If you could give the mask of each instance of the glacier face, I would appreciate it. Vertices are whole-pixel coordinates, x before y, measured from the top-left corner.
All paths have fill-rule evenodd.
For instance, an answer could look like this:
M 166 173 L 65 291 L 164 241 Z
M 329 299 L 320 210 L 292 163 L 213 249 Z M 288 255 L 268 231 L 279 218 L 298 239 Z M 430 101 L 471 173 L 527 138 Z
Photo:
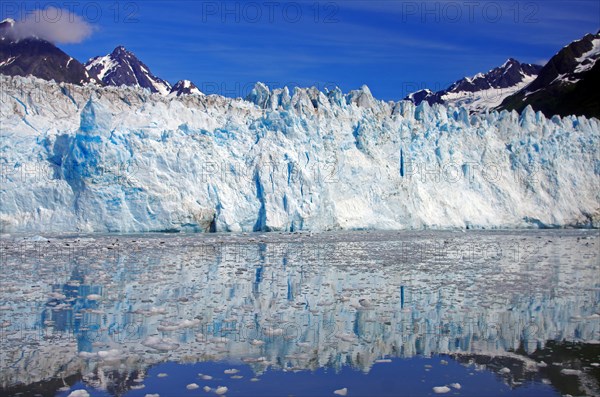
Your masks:
M 600 212 L 600 121 L 581 117 L 548 118 L 527 108 L 521 114 L 505 112 L 471 115 L 463 108 L 375 100 L 366 86 L 344 95 L 339 89 L 321 93 L 316 88 L 271 90 L 259 82 L 246 100 L 211 96 L 164 97 L 139 88 L 79 86 L 52 83 L 33 78 L 0 76 L 2 95 L 0 102 L 2 179 L 0 220 L 3 232 L 96 232 L 297 230 L 498 227 L 520 227 L 591 222 L 597 226 Z

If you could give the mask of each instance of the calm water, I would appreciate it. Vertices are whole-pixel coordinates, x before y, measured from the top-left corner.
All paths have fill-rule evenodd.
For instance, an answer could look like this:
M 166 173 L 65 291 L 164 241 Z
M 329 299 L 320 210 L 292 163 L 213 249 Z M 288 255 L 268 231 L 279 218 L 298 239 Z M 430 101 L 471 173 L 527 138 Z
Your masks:
M 62 236 L 5 236 L 1 239 L 0 344 L 1 395 L 69 395 L 252 396 L 494 395 L 521 396 L 600 395 L 600 236 L 597 230 L 557 230 L 553 231 L 368 232 L 224 235 Z

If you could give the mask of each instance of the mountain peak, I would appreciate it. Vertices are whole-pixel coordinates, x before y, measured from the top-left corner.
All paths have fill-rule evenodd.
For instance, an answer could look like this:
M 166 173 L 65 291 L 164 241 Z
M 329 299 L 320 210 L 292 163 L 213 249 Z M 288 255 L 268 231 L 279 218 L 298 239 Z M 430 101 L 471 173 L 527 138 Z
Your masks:
M 471 77 L 466 77 L 456 81 L 447 88 L 437 92 L 422 90 L 409 94 L 405 99 L 413 102 L 417 105 L 423 101 L 427 101 L 430 105 L 434 103 L 445 103 L 457 106 L 464 106 L 472 110 L 484 110 L 499 105 L 505 97 L 512 94 L 531 82 L 542 68 L 542 66 L 520 63 L 517 59 L 510 57 L 502 65 L 494 68 L 485 73 L 478 73 Z
M 10 18 L 7 18 L 1 21 L 0 22 L 0 39 L 4 41 L 6 37 L 7 38 L 11 40 L 11 41 L 14 40 L 14 30 L 15 20 L 14 20 Z
M 203 95 L 202 93 L 194 83 L 189 80 L 180 80 L 170 89 L 170 94 L 175 94 L 176 96 L 196 94 L 194 95 Z
M 519 61 L 514 58 L 510 57 L 511 58 L 508 58 L 500 68 L 506 68 L 514 66 L 520 66 L 521 64 Z
M 120 45 L 116 47 L 115 48 L 110 55 L 115 57 L 129 55 L 134 55 L 133 53 L 127 50 L 124 46 Z
M 0 27 L 13 27 L 15 23 L 15 20 L 11 18 L 6 18 L 1 21 L 0 22 Z
M 123 45 L 118 45 L 110 54 L 93 58 L 88 61 L 85 65 L 90 72 L 98 76 L 101 81 L 108 85 L 117 86 L 125 85 L 128 86 L 137 86 L 149 89 L 152 92 L 166 95 L 170 93 L 171 87 L 168 82 L 157 77 L 151 73 L 150 69 L 131 52 L 126 49 Z

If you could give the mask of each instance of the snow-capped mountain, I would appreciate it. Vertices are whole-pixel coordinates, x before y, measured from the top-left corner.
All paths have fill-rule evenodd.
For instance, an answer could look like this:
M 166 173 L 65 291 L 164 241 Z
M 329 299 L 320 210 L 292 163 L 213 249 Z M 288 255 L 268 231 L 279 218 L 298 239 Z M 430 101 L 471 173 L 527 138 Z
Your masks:
M 170 94 L 175 94 L 176 96 L 193 94 L 198 95 L 202 95 L 202 93 L 197 87 L 194 83 L 189 80 L 180 80 L 170 89 Z
M 15 24 L 15 20 L 11 18 L 7 18 L 1 21 L 0 22 L 0 35 L 4 36 L 7 32 L 9 30 L 13 28 Z
M 16 22 L 11 19 L 5 19 L 0 24 L 0 74 L 16 76 L 25 76 L 30 75 L 47 80 L 77 84 L 96 82 L 94 74 L 88 72 L 81 63 L 64 52 L 48 41 L 33 37 L 17 40 L 11 32 Z
M 520 111 L 529 105 L 547 115 L 557 114 L 562 115 L 574 114 L 600 118 L 600 96 L 597 91 L 600 83 L 600 32 L 594 34 L 588 34 L 564 47 L 550 59 L 533 82 L 518 92 L 504 100 L 501 105 L 501 109 L 513 109 Z
M 496 89 L 505 88 L 510 88 L 524 81 L 527 77 L 536 76 L 542 67 L 537 65 L 521 63 L 513 58 L 509 58 L 502 66 L 495 68 L 484 74 L 480 73 L 470 78 L 465 78 L 458 81 L 451 85 L 446 92 L 477 92 L 486 90 L 492 88 Z
M 295 89 L 291 95 L 287 88 L 272 90 L 258 83 L 247 100 L 210 95 L 159 96 L 137 87 L 109 87 L 61 85 L 33 78 L 0 76 L 4 92 L 0 100 L 3 142 L 12 142 L 2 152 L 1 224 L 3 232 L 80 231 L 228 231 L 321 230 L 371 228 L 375 229 L 556 226 L 573 224 L 600 225 L 600 120 L 581 117 L 546 117 L 528 107 L 520 114 L 506 111 L 470 115 L 465 108 L 404 101 L 395 103 L 376 100 L 366 86 L 346 94 L 337 89 L 321 93 L 317 88 Z
M 157 77 L 151 73 L 150 69 L 131 52 L 127 50 L 123 46 L 119 46 L 114 49 L 112 53 L 104 56 L 99 56 L 91 59 L 85 63 L 85 67 L 93 74 L 97 76 L 104 84 L 114 86 L 137 86 L 148 89 L 152 92 L 164 95 L 169 94 L 171 87 L 168 82 Z
M 526 86 L 534 80 L 542 67 L 538 65 L 521 63 L 510 57 L 504 64 L 485 73 L 479 73 L 472 77 L 466 77 L 453 83 L 446 89 L 436 92 L 426 89 L 409 94 L 405 99 L 418 104 L 426 100 L 430 105 L 436 103 L 450 104 L 454 106 L 463 106 L 472 111 L 483 111 L 498 106 L 507 96 L 511 95 Z
M 408 100 L 418 105 L 419 104 L 424 101 L 428 102 L 431 106 L 435 103 L 442 103 L 441 95 L 436 92 L 434 92 L 429 89 L 422 89 L 409 94 L 405 98 L 405 100 Z

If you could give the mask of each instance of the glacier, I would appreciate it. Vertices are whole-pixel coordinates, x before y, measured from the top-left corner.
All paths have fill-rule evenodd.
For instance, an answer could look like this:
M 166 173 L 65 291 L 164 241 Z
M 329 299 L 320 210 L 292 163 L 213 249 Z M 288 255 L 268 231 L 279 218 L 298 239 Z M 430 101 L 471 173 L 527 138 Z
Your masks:
M 314 88 L 272 89 L 258 82 L 247 99 L 207 95 L 162 96 L 141 88 L 59 84 L 30 77 L 0 76 L 1 191 L 0 225 L 3 233 L 84 232 L 214 231 L 218 232 L 365 229 L 486 228 L 600 226 L 600 120 L 573 116 L 548 118 L 528 107 L 520 114 L 505 111 L 471 114 L 463 107 L 378 101 L 366 86 L 345 94 L 338 88 L 323 92 Z

